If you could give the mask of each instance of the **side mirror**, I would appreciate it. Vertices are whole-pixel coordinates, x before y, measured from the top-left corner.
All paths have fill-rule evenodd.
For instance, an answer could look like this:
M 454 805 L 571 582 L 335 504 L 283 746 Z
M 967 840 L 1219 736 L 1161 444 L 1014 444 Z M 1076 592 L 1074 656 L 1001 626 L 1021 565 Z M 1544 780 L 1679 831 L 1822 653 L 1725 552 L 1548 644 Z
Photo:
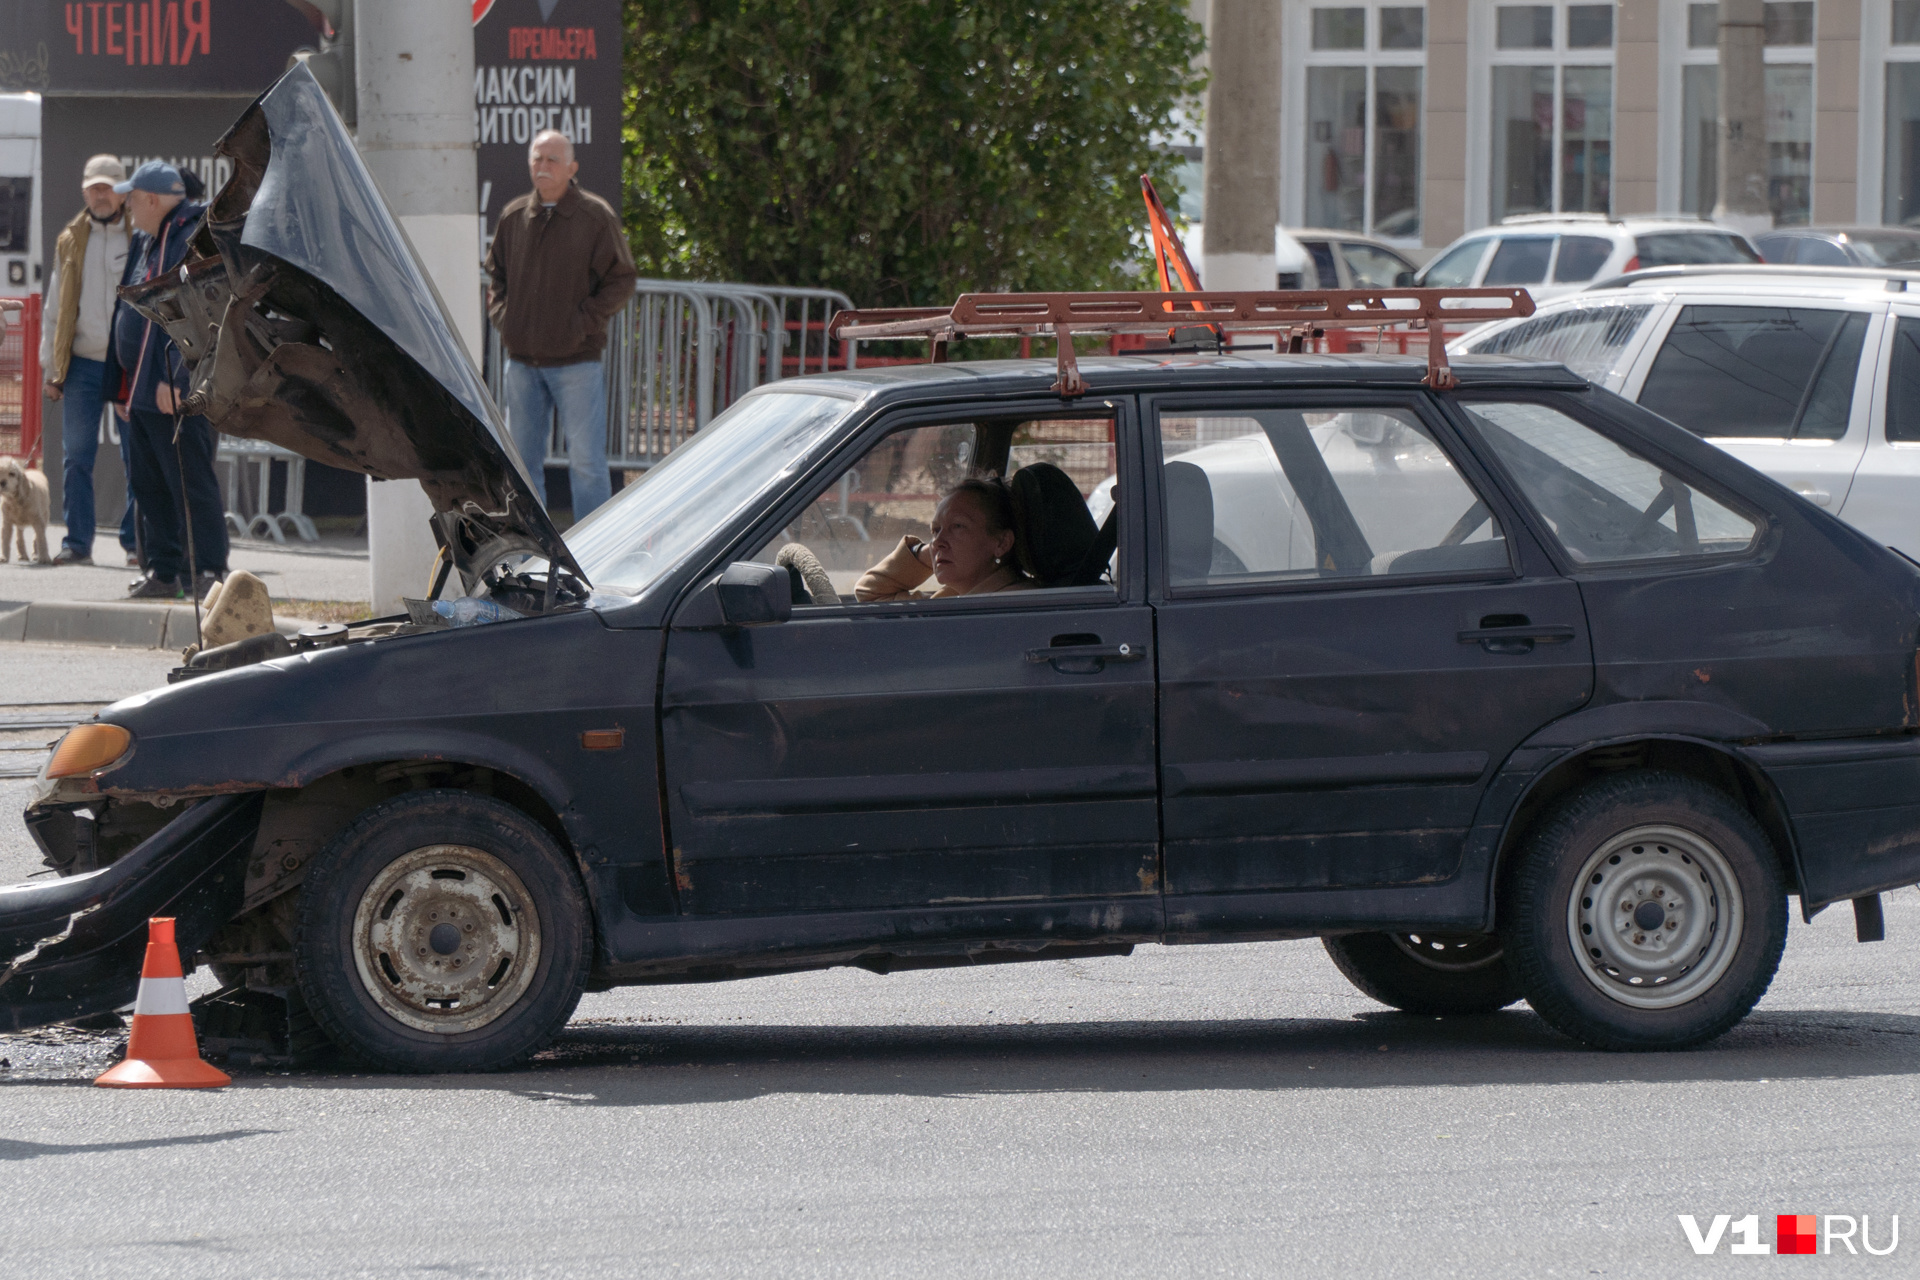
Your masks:
M 1396 274 L 1393 287 L 1402 288 L 1413 287 L 1416 283 L 1414 271 L 1404 270 Z
M 719 578 L 716 589 L 724 625 L 741 627 L 783 622 L 790 619 L 793 605 L 790 575 L 784 567 L 748 562 L 738 562 L 728 567 Z

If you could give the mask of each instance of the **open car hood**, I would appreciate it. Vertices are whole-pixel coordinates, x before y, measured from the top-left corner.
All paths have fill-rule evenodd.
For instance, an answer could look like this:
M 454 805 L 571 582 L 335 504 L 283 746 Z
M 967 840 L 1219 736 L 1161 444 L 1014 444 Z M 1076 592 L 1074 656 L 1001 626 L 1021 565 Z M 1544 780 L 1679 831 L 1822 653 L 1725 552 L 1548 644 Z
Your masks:
M 269 441 L 318 462 L 388 480 L 416 479 L 432 501 L 435 535 L 470 594 L 504 558 L 529 551 L 583 579 L 578 567 L 532 489 L 499 415 L 444 306 L 325 94 L 304 65 L 297 65 L 246 110 L 214 148 L 233 162 L 234 174 L 215 196 L 185 264 L 169 276 L 122 290 L 122 297 L 172 336 L 192 374 L 189 410 L 203 413 L 221 433 Z

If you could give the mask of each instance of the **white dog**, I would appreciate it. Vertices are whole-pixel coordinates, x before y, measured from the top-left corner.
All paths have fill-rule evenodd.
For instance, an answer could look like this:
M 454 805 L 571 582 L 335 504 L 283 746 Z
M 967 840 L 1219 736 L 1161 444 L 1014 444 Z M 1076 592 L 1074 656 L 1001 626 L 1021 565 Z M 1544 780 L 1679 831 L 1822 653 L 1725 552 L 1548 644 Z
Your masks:
M 10 560 L 13 545 L 17 540 L 21 561 L 28 561 L 26 529 L 31 526 L 36 540 L 35 561 L 46 564 L 49 560 L 46 529 L 50 514 L 48 482 L 41 471 L 25 467 L 17 458 L 0 459 L 0 564 Z

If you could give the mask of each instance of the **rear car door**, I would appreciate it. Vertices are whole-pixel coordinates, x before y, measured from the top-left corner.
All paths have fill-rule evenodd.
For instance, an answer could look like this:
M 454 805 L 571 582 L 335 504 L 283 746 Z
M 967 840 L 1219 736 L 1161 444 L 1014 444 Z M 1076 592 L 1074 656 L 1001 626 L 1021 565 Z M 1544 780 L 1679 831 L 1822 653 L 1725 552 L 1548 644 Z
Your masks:
M 1732 296 L 1722 299 L 1688 300 L 1676 310 L 1641 381 L 1626 394 L 1644 407 L 1684 427 L 1833 513 L 1842 511 L 1864 451 L 1871 418 L 1873 359 L 1861 357 L 1878 349 L 1885 307 L 1877 302 L 1826 302 L 1804 306 Z
M 1159 452 L 1155 582 L 1160 650 L 1162 815 L 1170 934 L 1325 923 L 1325 890 L 1425 889 L 1453 879 L 1483 786 L 1514 746 L 1543 724 L 1584 704 L 1591 689 L 1591 656 L 1579 594 L 1523 531 L 1422 393 L 1330 391 L 1156 398 L 1144 416 Z
M 1058 400 L 1034 405 L 956 406 L 898 414 L 862 439 L 866 449 L 767 520 L 740 559 L 793 563 L 797 603 L 788 621 L 735 629 L 677 620 L 669 636 L 662 693 L 662 741 L 674 871 L 682 911 L 696 916 L 911 911 L 910 937 L 1143 936 L 1157 933 L 1159 913 L 1152 622 L 1128 529 L 1136 478 L 1128 400 L 1064 410 Z M 1104 557 L 1089 585 L 858 604 L 855 583 L 908 536 L 926 538 L 937 500 L 968 476 L 1021 471 L 1044 464 L 1070 476 L 1069 501 L 1049 519 L 1056 534 L 1098 536 L 1085 499 L 1120 485 L 1116 586 Z

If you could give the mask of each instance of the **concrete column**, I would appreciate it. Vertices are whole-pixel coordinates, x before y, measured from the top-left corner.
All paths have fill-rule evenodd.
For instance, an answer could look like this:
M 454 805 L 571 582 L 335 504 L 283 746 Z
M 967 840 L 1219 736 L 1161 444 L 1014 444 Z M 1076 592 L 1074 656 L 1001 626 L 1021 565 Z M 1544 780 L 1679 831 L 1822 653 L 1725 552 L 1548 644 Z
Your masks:
M 472 111 L 474 63 L 471 4 L 466 0 L 355 0 L 357 146 L 447 307 L 471 357 L 479 364 L 482 335 L 479 288 L 480 234 Z M 368 524 L 371 559 L 371 598 L 375 615 L 400 611 L 399 597 L 425 595 L 436 547 L 430 527 L 431 505 L 416 481 L 368 481 Z
M 1429 0 L 1427 11 L 1427 51 L 1425 85 L 1425 120 L 1422 192 L 1422 243 L 1435 248 L 1449 244 L 1466 230 L 1468 158 L 1471 148 L 1468 136 L 1468 0 Z M 1482 151 L 1487 139 L 1477 140 Z
M 1860 82 L 1862 31 L 1862 0 L 1820 0 L 1815 9 L 1816 25 L 1815 108 L 1813 159 L 1814 182 L 1811 217 L 1815 224 L 1879 223 L 1879 209 L 1859 209 Z
M 1281 7 L 1277 0 L 1210 0 L 1208 28 L 1211 81 L 1207 90 L 1204 174 L 1205 200 L 1202 282 L 1209 289 L 1270 290 L 1276 287 L 1275 230 L 1279 222 Z
M 1612 157 L 1612 213 L 1620 215 L 1656 212 L 1659 139 L 1659 0 L 1620 0 L 1616 9 L 1613 146 Z
M 1771 229 L 1772 220 L 1768 197 L 1768 164 L 1764 62 L 1764 0 L 1719 0 L 1718 151 L 1719 196 L 1713 214 L 1716 221 L 1752 236 Z

